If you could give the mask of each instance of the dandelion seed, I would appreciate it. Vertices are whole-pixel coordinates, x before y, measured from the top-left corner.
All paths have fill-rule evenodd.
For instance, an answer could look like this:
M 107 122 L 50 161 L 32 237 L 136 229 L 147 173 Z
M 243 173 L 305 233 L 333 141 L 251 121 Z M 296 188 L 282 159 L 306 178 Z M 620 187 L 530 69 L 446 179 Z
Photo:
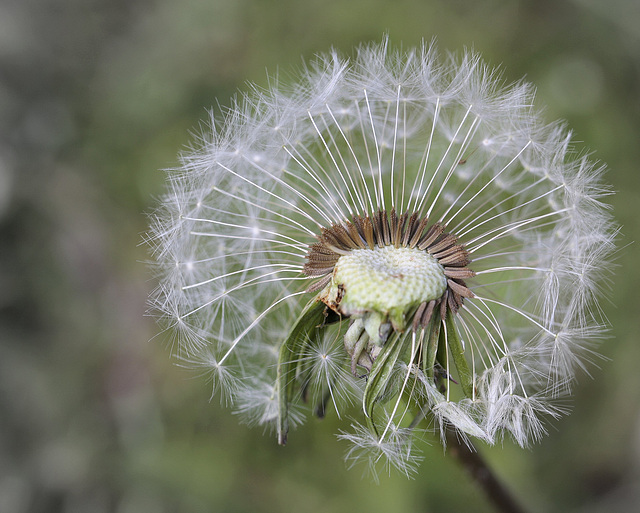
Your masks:
M 610 192 L 600 179 L 604 168 L 572 153 L 570 136 L 559 124 L 543 124 L 533 106 L 533 89 L 526 83 L 507 85 L 474 54 L 440 57 L 430 45 L 401 54 L 388 48 L 386 40 L 381 45 L 363 46 L 352 61 L 333 53 L 315 60 L 295 87 L 252 92 L 230 108 L 222 121 L 214 120 L 199 149 L 182 156 L 182 166 L 169 174 L 169 190 L 153 220 L 149 238 L 154 248 L 160 284 L 151 302 L 177 339 L 174 348 L 183 361 L 206 366 L 245 422 L 273 427 L 283 445 L 305 406 L 321 417 L 359 403 L 363 421 L 339 437 L 354 443 L 347 458 L 363 457 L 375 466 L 380 457 L 409 475 L 416 465 L 411 436 L 436 424 L 444 441 L 447 429 L 492 443 L 508 434 L 523 447 L 543 435 L 545 418 L 562 414 L 552 401 L 569 389 L 575 373 L 592 357 L 593 345 L 604 333 L 604 317 L 597 303 L 617 232 L 602 198 Z

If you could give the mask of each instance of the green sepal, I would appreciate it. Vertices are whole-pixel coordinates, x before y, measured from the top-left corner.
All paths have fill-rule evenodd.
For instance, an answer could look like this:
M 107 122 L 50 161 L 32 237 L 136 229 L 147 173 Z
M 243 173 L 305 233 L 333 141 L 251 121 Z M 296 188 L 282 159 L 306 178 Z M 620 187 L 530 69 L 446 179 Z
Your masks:
M 375 360 L 368 376 L 363 398 L 363 406 L 368 426 L 373 432 L 377 432 L 373 418 L 373 411 L 375 404 L 383 394 L 391 378 L 395 368 L 396 363 L 400 357 L 407 349 L 410 337 L 402 333 L 393 331 L 393 334 L 385 344 L 381 352 Z
M 447 342 L 446 330 L 443 327 L 443 322 L 441 318 L 438 314 L 434 326 L 435 332 L 435 336 L 437 336 L 436 361 L 439 368 L 434 370 L 434 381 L 438 390 L 443 394 L 447 391 L 449 384 L 449 378 L 450 378 L 448 365 L 447 352 L 448 347 Z
M 470 399 L 474 398 L 473 381 L 473 376 L 470 370 L 464 353 L 465 353 L 451 310 L 448 311 L 444 321 L 446 328 L 448 345 L 456 367 L 461 388 L 466 397 Z
M 276 388 L 278 407 L 277 434 L 279 445 L 286 445 L 288 430 L 288 413 L 289 401 L 294 392 L 301 363 L 301 358 L 312 337 L 316 336 L 313 331 L 323 326 L 326 319 L 325 312 L 325 304 L 315 298 L 305 306 L 289 334 L 280 347 L 277 367 Z
M 434 367 L 438 350 L 441 327 L 441 321 L 439 315 L 432 315 L 428 327 L 427 331 L 426 350 L 423 354 L 423 372 L 425 372 L 428 378 L 433 379 L 434 377 Z

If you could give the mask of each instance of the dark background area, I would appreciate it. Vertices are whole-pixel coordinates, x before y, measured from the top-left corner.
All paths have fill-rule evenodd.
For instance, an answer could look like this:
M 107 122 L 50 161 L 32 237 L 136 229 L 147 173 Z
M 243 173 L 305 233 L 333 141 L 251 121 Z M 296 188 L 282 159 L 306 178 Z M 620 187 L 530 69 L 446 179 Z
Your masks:
M 217 101 L 223 105 L 248 81 L 267 86 L 267 70 L 285 82 L 304 60 L 333 46 L 347 53 L 360 42 L 379 41 L 386 32 L 395 46 L 411 47 L 435 37 L 441 50 L 459 51 L 472 47 L 513 81 L 525 76 L 538 87 L 538 105 L 546 105 L 546 120 L 565 119 L 574 130 L 579 149 L 609 164 L 607 179 L 618 193 L 609 200 L 623 229 L 615 273 L 603 305 L 613 328 L 589 374 L 581 374 L 570 403 L 572 415 L 549 424 L 550 435 L 527 451 L 510 445 L 479 448 L 498 473 L 534 511 L 628 512 L 640 504 L 640 316 L 638 310 L 640 279 L 637 243 L 640 239 L 640 5 L 634 0 L 596 1 L 326 0 L 322 2 L 289 0 L 1 0 L 0 5 L 0 511 L 8 513 L 75 512 L 409 512 L 490 511 L 481 494 L 434 440 L 424 444 L 425 459 L 415 481 L 392 473 L 375 484 L 357 468 L 348 471 L 342 459 L 346 446 L 335 439 L 340 420 L 310 421 L 295 432 L 284 450 L 258 429 L 249 429 L 211 396 L 205 379 L 171 364 L 170 351 L 145 311 L 146 297 L 154 285 L 146 269 L 147 250 L 141 243 L 149 212 L 163 189 L 163 169 L 177 164 L 176 156 Z

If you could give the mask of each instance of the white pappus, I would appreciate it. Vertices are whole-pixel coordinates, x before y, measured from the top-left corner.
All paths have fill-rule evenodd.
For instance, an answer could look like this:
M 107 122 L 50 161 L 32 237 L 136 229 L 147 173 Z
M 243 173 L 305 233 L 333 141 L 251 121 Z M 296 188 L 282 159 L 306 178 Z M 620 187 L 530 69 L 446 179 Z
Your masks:
M 543 418 L 562 413 L 553 401 L 568 391 L 576 371 L 592 354 L 592 345 L 604 335 L 606 322 L 597 302 L 614 247 L 615 226 L 602 198 L 610 192 L 601 180 L 604 167 L 573 151 L 570 133 L 560 124 L 544 124 L 533 104 L 533 88 L 524 81 L 509 85 L 474 53 L 441 56 L 431 44 L 405 52 L 392 50 L 385 39 L 382 44 L 361 46 L 350 60 L 334 52 L 316 59 L 293 85 L 256 88 L 236 101 L 219 119 L 212 115 L 210 129 L 168 176 L 168 189 L 153 217 L 149 237 L 159 284 L 150 303 L 174 338 L 173 350 L 182 361 L 210 372 L 217 390 L 248 423 L 272 426 L 285 444 L 289 427 L 303 421 L 305 408 L 321 417 L 332 412 L 361 416 L 360 422 L 346 420 L 340 437 L 353 443 L 347 457 L 363 457 L 374 465 L 380 458 L 408 473 L 417 460 L 411 437 L 435 425 L 443 435 L 447 429 L 492 443 L 507 434 L 523 447 L 544 433 Z

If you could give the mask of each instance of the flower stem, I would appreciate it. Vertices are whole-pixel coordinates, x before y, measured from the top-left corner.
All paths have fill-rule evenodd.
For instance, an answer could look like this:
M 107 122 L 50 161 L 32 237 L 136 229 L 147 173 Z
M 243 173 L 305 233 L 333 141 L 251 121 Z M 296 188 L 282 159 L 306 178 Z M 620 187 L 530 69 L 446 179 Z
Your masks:
M 482 489 L 488 499 L 499 513 L 525 513 L 526 511 L 515 499 L 514 497 L 497 478 L 485 461 L 470 442 L 461 442 L 456 434 L 452 430 L 447 430 L 446 438 L 447 444 L 447 451 L 457 459 Z

